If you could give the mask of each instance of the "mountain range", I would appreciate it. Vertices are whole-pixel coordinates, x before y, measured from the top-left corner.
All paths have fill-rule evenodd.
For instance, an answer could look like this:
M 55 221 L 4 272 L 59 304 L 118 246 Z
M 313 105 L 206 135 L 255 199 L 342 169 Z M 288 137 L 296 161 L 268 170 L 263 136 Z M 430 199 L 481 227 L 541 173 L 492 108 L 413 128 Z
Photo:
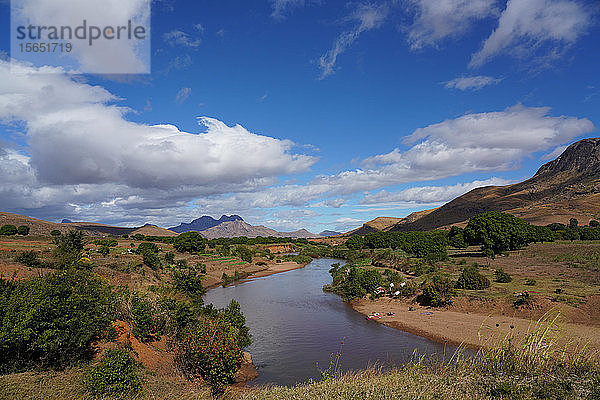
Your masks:
M 236 221 L 244 221 L 241 217 L 237 215 L 222 215 L 218 220 L 213 218 L 209 216 L 203 216 L 199 218 L 195 219 L 189 223 L 182 223 L 179 225 L 168 229 L 177 233 L 181 233 L 189 231 L 196 231 L 200 232 L 211 228 L 225 222 Z
M 575 218 L 584 223 L 592 219 L 600 219 L 600 138 L 590 138 L 581 140 L 568 146 L 558 158 L 543 165 L 533 177 L 523 182 L 505 186 L 491 186 L 477 188 L 438 208 L 416 212 L 404 218 L 380 217 L 366 223 L 361 227 L 347 233 L 346 235 L 364 234 L 379 231 L 398 231 L 427 230 L 455 225 L 465 225 L 469 218 L 477 214 L 493 210 L 507 212 L 536 225 L 544 225 L 555 222 L 567 224 L 570 218 Z

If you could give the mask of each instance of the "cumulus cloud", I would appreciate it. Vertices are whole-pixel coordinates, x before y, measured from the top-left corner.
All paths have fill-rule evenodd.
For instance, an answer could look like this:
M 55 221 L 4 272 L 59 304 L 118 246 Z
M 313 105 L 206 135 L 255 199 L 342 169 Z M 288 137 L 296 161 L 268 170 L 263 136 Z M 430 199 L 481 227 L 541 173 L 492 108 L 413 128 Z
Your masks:
M 463 91 L 470 90 L 478 90 L 486 86 L 493 85 L 498 83 L 503 80 L 499 78 L 495 78 L 487 76 L 472 76 L 470 77 L 462 77 L 456 78 L 445 83 L 445 88 L 451 88 L 458 89 Z
M 548 55 L 559 54 L 564 47 L 573 44 L 579 37 L 585 33 L 591 23 L 591 17 L 586 9 L 576 1 L 568 0 L 509 0 L 505 9 L 501 15 L 497 27 L 485 41 L 481 49 L 471 57 L 470 67 L 478 67 L 486 63 L 496 55 L 504 52 L 517 57 L 529 57 L 533 54 L 544 52 Z
M 182 104 L 189 98 L 192 93 L 192 89 L 188 87 L 183 87 L 185 88 L 180 89 L 176 95 L 175 101 L 180 104 Z
M 404 151 L 397 148 L 388 153 L 372 156 L 363 161 L 366 168 L 343 172 L 333 175 L 316 177 L 311 183 L 320 187 L 329 187 L 329 195 L 356 193 L 409 182 L 433 180 L 475 172 L 510 170 L 515 168 L 523 158 L 537 152 L 546 150 L 571 141 L 578 136 L 591 132 L 595 129 L 593 123 L 587 119 L 563 116 L 556 117 L 548 115 L 551 110 L 547 107 L 527 107 L 516 105 L 503 111 L 469 114 L 418 129 L 404 139 L 404 144 L 413 146 Z
M 497 0 L 409 0 L 409 4 L 416 10 L 416 14 L 415 19 L 412 25 L 408 27 L 408 41 L 412 49 L 418 49 L 429 46 L 435 46 L 442 40 L 448 37 L 455 37 L 465 33 L 476 21 L 492 16 L 496 15 L 498 11 L 495 6 Z
M 0 121 L 5 124 L 23 124 L 27 146 L 20 151 L 4 149 L 0 154 L 0 166 L 3 178 L 1 208 L 11 208 L 16 204 L 6 204 L 8 200 L 23 201 L 22 208 L 48 207 L 68 203 L 79 205 L 95 203 L 97 207 L 113 205 L 122 208 L 160 207 L 167 203 L 182 205 L 197 197 L 239 191 L 252 190 L 274 184 L 278 176 L 306 171 L 316 161 L 315 157 L 292 153 L 293 142 L 252 133 L 239 125 L 229 126 L 215 119 L 204 117 L 197 118 L 204 129 L 201 133 L 184 132 L 172 125 L 149 125 L 128 121 L 125 117 L 129 110 L 115 104 L 119 99 L 104 88 L 79 82 L 64 74 L 39 74 L 35 68 L 22 64 L 11 72 L 8 62 L 0 61 Z
M 332 48 L 319 58 L 319 65 L 321 69 L 321 74 L 320 78 L 323 79 L 335 72 L 335 66 L 338 56 L 348 49 L 360 36 L 363 33 L 380 27 L 387 16 L 388 12 L 388 8 L 385 4 L 381 5 L 364 4 L 357 7 L 347 19 L 351 21 L 356 25 L 352 29 L 340 34 L 336 39 Z
M 201 42 L 201 38 L 194 38 L 189 34 L 180 30 L 174 30 L 163 34 L 163 39 L 170 45 L 174 47 L 178 46 L 192 48 L 196 48 L 200 46 Z
M 345 232 L 360 226 L 366 221 L 359 219 L 347 217 L 342 217 L 337 219 L 332 223 L 336 224 L 334 229 L 337 231 Z
M 411 203 L 415 205 L 443 204 L 476 188 L 487 186 L 500 186 L 510 184 L 511 181 L 500 178 L 494 177 L 489 179 L 444 186 L 429 186 L 415 187 L 396 192 L 390 192 L 383 190 L 379 192 L 365 195 L 360 203 L 364 205 L 398 203 Z

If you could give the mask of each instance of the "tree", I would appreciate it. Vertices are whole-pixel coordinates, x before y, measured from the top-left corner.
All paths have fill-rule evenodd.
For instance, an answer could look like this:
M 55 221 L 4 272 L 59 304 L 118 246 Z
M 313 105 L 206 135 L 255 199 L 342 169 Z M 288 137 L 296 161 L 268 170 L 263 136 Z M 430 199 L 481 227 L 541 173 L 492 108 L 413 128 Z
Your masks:
M 238 343 L 239 347 L 243 349 L 248 346 L 252 343 L 251 334 L 249 333 L 249 329 L 246 325 L 246 320 L 241 310 L 240 304 L 235 300 L 231 300 L 227 307 L 219 311 L 219 317 L 224 321 L 234 327 L 238 329 Z
M 465 238 L 469 244 L 478 244 L 482 246 L 482 250 L 486 256 L 492 257 L 504 251 L 515 250 L 522 248 L 530 243 L 532 235 L 532 226 L 523 220 L 509 214 L 495 211 L 477 215 L 471 218 L 465 230 Z
M 177 236 L 174 240 L 173 245 L 176 251 L 181 253 L 186 252 L 192 253 L 197 252 L 201 252 L 205 250 L 206 244 L 206 240 L 197 232 L 193 231 L 189 231 L 181 234 Z
M 235 374 L 239 369 L 242 363 L 243 353 L 238 343 L 238 329 L 221 319 L 202 319 L 196 324 L 185 328 L 181 338 L 177 344 L 177 362 L 182 369 L 190 378 L 202 377 L 212 388 L 215 393 L 222 393 L 227 385 L 233 383 Z
M 595 227 L 593 228 L 600 227 L 600 222 L 596 220 L 590 220 L 589 225 L 591 227 Z
M 490 285 L 490 281 L 484 276 L 480 273 L 477 265 L 471 265 L 463 268 L 463 269 L 455 285 L 457 289 L 478 290 L 487 289 Z
M 30 231 L 30 227 L 28 226 L 22 225 L 17 228 L 17 233 L 20 235 L 25 236 L 29 235 Z
M 417 301 L 422 305 L 427 306 L 439 307 L 450 303 L 454 293 L 454 286 L 448 277 L 438 274 L 425 281 L 422 287 L 422 294 L 417 297 Z
M 569 223 L 569 227 L 572 228 L 577 228 L 579 224 L 578 220 L 575 218 L 570 218 Z
M 450 246 L 457 248 L 464 248 L 468 247 L 464 237 L 464 230 L 461 228 L 454 226 L 452 226 L 448 235 L 448 238 Z
M 512 281 L 512 277 L 501 268 L 495 270 L 495 281 L 499 283 L 508 283 Z
M 65 268 L 76 264 L 81 257 L 81 253 L 84 247 L 84 235 L 82 231 L 74 230 L 69 230 L 66 234 L 54 237 L 54 242 L 57 247 L 54 252 L 55 257 L 58 259 L 59 268 Z
M 0 235 L 10 236 L 15 235 L 19 232 L 18 231 L 17 227 L 11 224 L 7 224 L 0 227 Z
M 110 289 L 98 276 L 88 271 L 69 269 L 15 283 L 9 284 L 8 289 L 2 290 L 2 286 L 7 287 L 7 281 L 0 280 L 0 368 L 0 374 L 36 367 L 46 368 L 51 367 L 61 368 L 83 360 L 90 359 L 94 351 L 91 345 L 105 333 L 115 315 L 112 305 L 114 303 Z
M 243 245 L 240 245 L 236 247 L 236 252 L 243 262 L 244 261 L 250 263 L 252 262 L 252 258 L 253 254 L 251 250 L 247 247 Z

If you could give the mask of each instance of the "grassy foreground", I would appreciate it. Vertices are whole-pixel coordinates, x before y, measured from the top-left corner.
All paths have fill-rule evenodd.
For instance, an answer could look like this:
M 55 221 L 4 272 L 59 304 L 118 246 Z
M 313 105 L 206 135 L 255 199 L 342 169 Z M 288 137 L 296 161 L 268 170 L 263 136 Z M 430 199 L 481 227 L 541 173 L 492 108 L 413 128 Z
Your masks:
M 500 337 L 495 347 L 480 350 L 476 356 L 469 359 L 463 358 L 460 350 L 447 361 L 430 360 L 415 353 L 412 360 L 402 369 L 387 371 L 373 369 L 340 375 L 336 364 L 322 373 L 323 380 L 293 387 L 271 387 L 255 389 L 230 388 L 222 397 L 226 399 L 258 400 L 359 399 L 437 399 L 460 400 L 464 399 L 557 400 L 600 400 L 600 366 L 597 352 L 576 344 L 561 345 L 560 314 L 547 314 L 532 325 L 525 339 L 516 344 L 511 336 Z M 58 372 L 30 372 L 0 376 L 0 399 L 90 399 L 83 386 L 84 367 Z M 144 379 L 144 390 L 134 398 L 139 399 L 212 399 L 209 387 L 189 382 L 178 376 L 158 376 L 146 373 Z

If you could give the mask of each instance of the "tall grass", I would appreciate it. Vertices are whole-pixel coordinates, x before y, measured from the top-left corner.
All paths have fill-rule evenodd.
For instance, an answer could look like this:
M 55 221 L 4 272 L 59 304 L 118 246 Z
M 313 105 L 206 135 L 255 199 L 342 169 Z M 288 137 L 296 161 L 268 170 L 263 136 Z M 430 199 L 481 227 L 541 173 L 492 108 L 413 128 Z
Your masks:
M 531 323 L 524 337 L 517 338 L 510 333 L 503 336 L 499 333 L 492 347 L 482 348 L 472 357 L 466 357 L 465 348 L 461 346 L 449 357 L 433 358 L 414 352 L 412 358 L 404 367 L 390 371 L 373 368 L 366 371 L 348 373 L 334 378 L 327 374 L 321 382 L 298 385 L 292 388 L 280 387 L 271 387 L 245 394 L 242 398 L 246 400 L 262 399 L 283 400 L 328 399 L 445 399 L 453 400 L 472 399 L 505 399 L 526 400 L 531 399 L 566 400 L 575 399 L 600 400 L 600 366 L 597 353 L 584 344 L 565 336 L 561 326 L 561 313 L 553 311 Z

